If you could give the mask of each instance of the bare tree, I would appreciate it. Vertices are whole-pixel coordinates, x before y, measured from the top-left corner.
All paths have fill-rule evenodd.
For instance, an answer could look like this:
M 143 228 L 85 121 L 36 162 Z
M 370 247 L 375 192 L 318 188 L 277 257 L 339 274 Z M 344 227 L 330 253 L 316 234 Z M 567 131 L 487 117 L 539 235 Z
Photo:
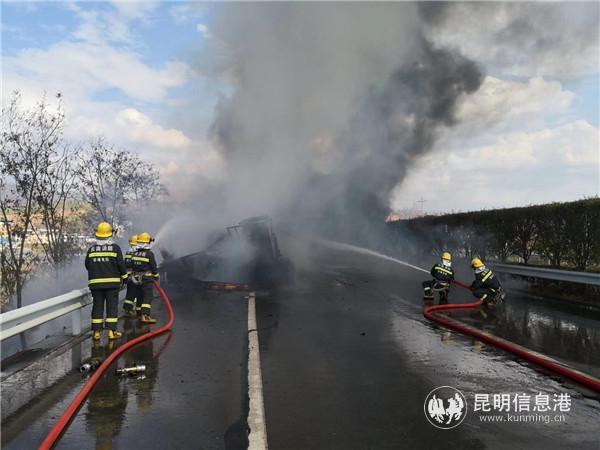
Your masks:
M 80 148 L 74 148 L 62 143 L 60 150 L 57 149 L 46 168 L 41 174 L 37 185 L 36 198 L 42 220 L 39 226 L 34 225 L 33 229 L 44 252 L 47 261 L 56 269 L 61 268 L 73 255 L 77 249 L 77 243 L 72 236 L 76 228 L 72 217 L 76 211 L 77 204 L 73 198 L 74 191 L 78 188 L 78 178 L 76 174 L 76 158 L 80 152 Z
M 542 206 L 540 209 L 540 215 L 536 225 L 539 230 L 537 245 L 542 254 L 549 259 L 551 265 L 555 267 L 560 267 L 568 251 L 569 246 L 567 226 L 568 219 L 568 215 L 564 204 L 557 203 Z
M 125 207 L 139 205 L 165 194 L 164 186 L 159 182 L 159 172 L 149 163 L 143 162 L 136 154 L 123 150 L 117 149 L 103 138 L 99 137 L 92 141 L 88 149 L 82 155 L 80 159 L 79 177 L 83 199 L 90 204 L 101 220 L 108 222 L 115 225 L 121 220 Z
M 17 307 L 22 307 L 22 289 L 33 264 L 38 257 L 30 238 L 33 226 L 32 220 L 39 211 L 36 197 L 41 180 L 48 169 L 56 146 L 62 136 L 64 121 L 64 114 L 59 95 L 56 109 L 52 112 L 48 108 L 45 97 L 32 109 L 22 109 L 20 92 L 15 92 L 8 106 L 2 109 L 2 129 L 0 137 L 1 148 L 0 157 L 0 213 L 5 236 L 3 240 L 2 267 L 2 287 L 5 294 L 10 297 L 16 295 Z
M 518 210 L 511 222 L 514 230 L 514 239 L 511 246 L 512 251 L 523 259 L 524 264 L 528 264 L 530 258 L 538 243 L 539 232 L 538 225 L 539 220 L 535 213 L 533 208 L 523 208 L 525 209 Z
M 566 205 L 567 213 L 566 234 L 569 245 L 568 259 L 571 260 L 575 267 L 579 270 L 585 271 L 594 259 L 597 261 L 600 254 L 600 199 L 597 198 L 576 202 Z

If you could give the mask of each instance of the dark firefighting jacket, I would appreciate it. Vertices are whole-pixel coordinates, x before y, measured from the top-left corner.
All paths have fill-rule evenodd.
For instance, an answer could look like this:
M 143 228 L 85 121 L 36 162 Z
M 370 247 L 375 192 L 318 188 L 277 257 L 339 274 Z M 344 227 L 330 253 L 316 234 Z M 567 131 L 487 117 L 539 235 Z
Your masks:
M 443 265 L 438 263 L 433 266 L 430 272 L 433 277 L 438 281 L 450 283 L 454 278 L 454 272 L 452 268 L 446 267 Z
M 85 260 L 85 266 L 88 272 L 88 284 L 90 289 L 102 289 L 119 288 L 122 280 L 127 279 L 127 272 L 121 250 L 117 244 L 111 243 L 101 243 L 99 242 L 88 249 Z
M 137 249 L 131 256 L 131 263 L 132 273 L 137 274 L 143 274 L 145 279 L 158 279 L 159 276 L 156 262 L 154 254 L 151 249 Z
M 134 247 L 131 247 L 126 253 L 124 257 L 125 265 L 128 273 L 131 273 L 132 269 L 132 261 L 131 259 L 136 250 Z
M 475 273 L 475 279 L 471 285 L 471 289 L 479 289 L 486 288 L 490 289 L 494 292 L 501 288 L 500 282 L 493 272 L 488 268 L 486 267 L 483 271 Z

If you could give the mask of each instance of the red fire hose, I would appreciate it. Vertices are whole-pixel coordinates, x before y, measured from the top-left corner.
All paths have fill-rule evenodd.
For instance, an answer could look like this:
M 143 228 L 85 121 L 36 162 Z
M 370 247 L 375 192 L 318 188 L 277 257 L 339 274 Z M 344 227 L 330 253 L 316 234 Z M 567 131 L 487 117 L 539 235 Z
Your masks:
M 446 327 L 472 336 L 480 340 L 496 346 L 567 378 L 577 382 L 597 392 L 600 392 L 600 380 L 581 372 L 561 364 L 557 361 L 538 353 L 467 325 L 447 318 L 436 316 L 435 314 L 442 311 L 468 309 L 474 309 L 479 307 L 484 303 L 480 300 L 476 302 L 463 304 L 449 304 L 426 307 L 423 314 L 426 318 Z M 467 285 L 455 280 L 454 283 L 464 288 L 471 289 Z
M 94 387 L 111 365 L 115 361 L 127 351 L 137 345 L 143 342 L 158 336 L 163 333 L 167 332 L 173 324 L 174 320 L 174 315 L 172 306 L 166 294 L 162 288 L 157 282 L 153 281 L 164 302 L 167 307 L 170 319 L 166 325 L 154 331 L 142 335 L 120 346 L 112 353 L 108 356 L 90 378 L 86 384 L 75 398 L 47 436 L 39 448 L 41 450 L 48 450 L 53 448 L 66 430 L 73 419 L 91 392 Z

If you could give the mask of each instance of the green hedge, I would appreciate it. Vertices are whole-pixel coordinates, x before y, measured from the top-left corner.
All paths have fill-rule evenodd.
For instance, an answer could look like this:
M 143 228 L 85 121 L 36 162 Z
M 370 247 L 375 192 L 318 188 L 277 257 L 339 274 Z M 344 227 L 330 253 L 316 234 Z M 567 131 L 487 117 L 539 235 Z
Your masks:
M 583 271 L 588 270 L 596 270 L 600 268 L 600 198 L 596 197 L 572 202 L 540 205 L 526 207 L 492 210 L 424 217 L 388 223 L 389 237 L 396 251 L 417 254 L 436 254 L 448 250 L 465 257 L 478 257 L 503 261 L 515 259 L 525 264 L 540 263 L 555 267 L 570 268 Z

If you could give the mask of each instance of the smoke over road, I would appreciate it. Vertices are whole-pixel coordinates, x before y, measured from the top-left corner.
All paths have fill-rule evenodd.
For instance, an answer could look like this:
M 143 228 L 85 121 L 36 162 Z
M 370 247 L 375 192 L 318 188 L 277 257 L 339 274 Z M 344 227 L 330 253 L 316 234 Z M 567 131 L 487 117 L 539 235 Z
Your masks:
M 212 58 L 212 70 L 230 79 L 235 87 L 232 95 L 220 101 L 210 135 L 223 154 L 227 165 L 227 179 L 223 194 L 224 207 L 243 216 L 266 213 L 314 228 L 321 233 L 354 240 L 383 222 L 387 214 L 390 191 L 402 180 L 415 157 L 431 149 L 438 131 L 455 123 L 455 110 L 462 97 L 478 90 L 483 77 L 477 65 L 453 50 L 433 46 L 424 36 L 422 15 L 416 4 L 351 4 L 225 4 L 219 10 L 213 30 L 216 44 L 209 50 L 221 49 L 221 58 Z

